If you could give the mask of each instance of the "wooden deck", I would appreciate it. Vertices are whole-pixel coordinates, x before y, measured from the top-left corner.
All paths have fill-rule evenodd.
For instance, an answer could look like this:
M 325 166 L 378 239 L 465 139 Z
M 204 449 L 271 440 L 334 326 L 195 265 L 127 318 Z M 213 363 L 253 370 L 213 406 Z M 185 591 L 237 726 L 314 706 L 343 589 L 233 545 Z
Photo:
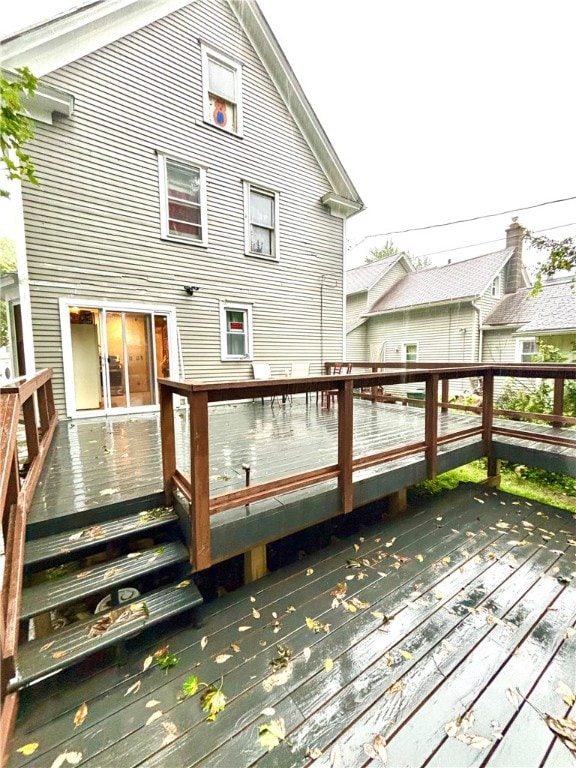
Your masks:
M 530 706 L 516 696 L 516 688 L 535 706 L 557 717 L 576 716 L 557 689 L 563 681 L 573 692 L 576 639 L 575 521 L 569 514 L 477 486 L 463 486 L 401 517 L 388 519 L 202 607 L 204 626 L 193 630 L 181 617 L 171 628 L 131 640 L 124 665 L 105 658 L 23 690 L 9 768 L 62 765 L 66 751 L 71 763 L 92 768 L 146 768 L 281 766 L 360 766 L 383 764 L 373 756 L 376 736 L 385 738 L 389 766 L 574 766 L 574 759 Z M 221 689 L 227 703 L 214 722 L 207 722 L 198 694 L 182 699 L 182 684 L 192 675 Z M 259 742 L 258 727 L 282 718 L 286 739 L 269 753 Z M 180 663 L 165 672 L 154 663 L 145 670 L 147 657 L 167 644 Z M 29 757 L 16 751 L 28 745 L 37 745 Z M 317 632 L 307 626 L 307 619 L 318 621 Z

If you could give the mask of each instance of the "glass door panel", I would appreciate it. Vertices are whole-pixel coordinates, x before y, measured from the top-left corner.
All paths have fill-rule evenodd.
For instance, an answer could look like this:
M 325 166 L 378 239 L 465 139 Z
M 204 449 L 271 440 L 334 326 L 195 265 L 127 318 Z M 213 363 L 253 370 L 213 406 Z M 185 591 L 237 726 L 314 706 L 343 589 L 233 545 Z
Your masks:
M 115 408 L 124 408 L 128 406 L 128 395 L 126 386 L 125 363 L 125 353 L 124 332 L 123 313 L 106 311 L 106 330 L 107 354 L 104 366 L 108 385 L 109 401 L 108 407 Z
M 124 331 L 126 347 L 126 365 L 129 395 L 129 407 L 152 405 L 155 401 L 154 382 L 153 349 L 151 316 L 147 314 L 133 313 L 124 313 Z

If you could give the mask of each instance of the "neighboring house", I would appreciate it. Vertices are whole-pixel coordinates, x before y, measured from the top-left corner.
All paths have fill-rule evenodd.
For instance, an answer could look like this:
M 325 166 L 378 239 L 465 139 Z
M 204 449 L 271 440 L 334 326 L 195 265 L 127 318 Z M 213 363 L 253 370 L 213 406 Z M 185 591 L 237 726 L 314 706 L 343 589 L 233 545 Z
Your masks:
M 538 350 L 538 343 L 541 339 L 545 344 L 555 347 L 570 358 L 576 349 L 576 309 L 575 278 L 571 276 L 554 278 L 543 284 L 541 290 L 534 296 L 530 288 L 524 288 L 504 298 L 496 308 L 485 318 L 483 330 L 483 360 L 487 362 L 530 362 Z
M 347 350 L 347 358 L 392 362 L 475 362 L 483 360 L 483 329 L 486 319 L 507 295 L 526 288 L 530 284 L 522 263 L 522 244 L 523 228 L 514 220 L 506 232 L 506 248 L 486 255 L 433 268 L 404 273 L 391 284 L 384 282 L 381 294 L 356 321 L 349 332 L 352 344 Z M 348 307 L 355 308 L 356 293 L 351 293 L 351 280 L 348 280 Z M 363 320 L 364 346 L 357 344 L 359 324 Z M 348 271 L 347 276 L 353 275 L 362 269 Z
M 270 362 L 273 373 L 281 373 L 293 362 L 311 362 L 318 373 L 324 356 L 333 359 L 343 356 L 344 220 L 364 207 L 260 10 L 254 0 L 108 0 L 91 4 L 2 41 L 3 68 L 10 71 L 26 65 L 41 79 L 37 95 L 27 106 L 35 121 L 35 137 L 28 146 L 41 186 L 25 184 L 12 195 L 14 204 L 21 207 L 24 225 L 17 238 L 18 294 L 10 300 L 13 346 L 25 350 L 19 371 L 53 367 L 56 402 L 61 415 L 76 416 L 149 410 L 157 407 L 156 376 L 216 381 L 252 378 L 251 361 Z

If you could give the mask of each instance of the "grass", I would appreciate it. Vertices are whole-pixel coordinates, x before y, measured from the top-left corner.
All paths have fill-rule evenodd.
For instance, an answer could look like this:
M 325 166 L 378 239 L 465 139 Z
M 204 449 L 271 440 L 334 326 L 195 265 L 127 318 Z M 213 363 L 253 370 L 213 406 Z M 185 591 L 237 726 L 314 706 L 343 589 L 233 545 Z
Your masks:
M 502 462 L 500 490 L 538 502 L 566 510 L 576 516 L 576 479 L 538 470 L 533 470 L 523 466 L 515 466 Z M 443 491 L 456 488 L 461 482 L 482 483 L 486 478 L 486 463 L 482 459 L 450 471 L 438 476 L 435 480 L 425 481 L 409 489 L 409 500 L 416 502 L 434 495 Z

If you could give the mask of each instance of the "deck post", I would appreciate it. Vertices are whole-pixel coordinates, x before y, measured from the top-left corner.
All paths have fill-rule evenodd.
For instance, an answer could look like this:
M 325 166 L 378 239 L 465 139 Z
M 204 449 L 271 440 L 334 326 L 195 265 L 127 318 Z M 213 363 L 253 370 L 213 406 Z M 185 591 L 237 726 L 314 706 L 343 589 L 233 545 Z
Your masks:
M 492 434 L 494 411 L 494 405 L 493 401 L 494 391 L 494 376 L 492 371 L 484 370 L 482 409 L 482 422 L 484 449 L 484 455 L 490 459 L 492 450 Z
M 389 495 L 388 500 L 388 507 L 389 513 L 393 515 L 400 514 L 406 511 L 407 507 L 407 488 L 404 487 Z
M 190 469 L 191 489 L 190 509 L 192 536 L 192 560 L 193 566 L 196 571 L 207 569 L 211 564 L 210 500 L 209 477 L 209 443 L 208 420 L 208 393 L 204 392 L 190 392 L 188 396 L 190 419 L 189 425 L 190 431 L 191 465 Z
M 267 551 L 266 544 L 262 544 L 244 553 L 244 583 L 248 584 L 259 579 L 264 577 L 267 573 Z
M 174 488 L 173 477 L 176 470 L 176 459 L 175 436 L 173 402 L 173 395 L 171 390 L 166 386 L 160 385 L 160 428 L 162 459 L 163 477 L 164 502 L 167 507 L 173 506 L 173 492 Z
M 37 423 L 35 397 L 31 395 L 22 405 L 22 409 L 24 420 L 27 448 L 28 454 L 27 463 L 31 464 L 33 460 L 39 454 L 39 439 Z
M 352 447 L 353 439 L 353 381 L 349 379 L 338 385 L 338 463 L 339 473 L 338 482 L 343 514 L 353 511 L 353 481 L 352 464 L 353 458 Z
M 487 477 L 484 484 L 490 487 L 499 487 L 501 480 L 501 460 L 495 456 L 489 455 L 487 463 Z
M 377 401 L 378 393 L 378 387 L 379 386 L 375 385 L 371 387 L 371 400 L 373 404 Z M 378 373 L 379 367 L 375 365 L 374 365 L 372 366 L 371 367 L 371 372 L 374 373 Z
M 438 374 L 433 373 L 428 376 L 426 380 L 425 407 L 425 432 L 427 476 L 428 479 L 434 479 L 437 474 L 437 448 L 438 426 L 438 387 L 439 379 Z
M 441 395 L 441 399 L 442 403 L 449 403 L 449 391 L 450 379 L 443 379 L 442 382 Z M 442 405 L 441 412 L 444 413 L 448 413 L 448 407 Z
M 562 416 L 564 408 L 564 386 L 565 382 L 564 378 L 558 378 L 554 380 L 553 405 L 552 413 L 556 416 Z M 555 428 L 560 428 L 564 423 L 561 421 L 552 421 L 551 426 Z

